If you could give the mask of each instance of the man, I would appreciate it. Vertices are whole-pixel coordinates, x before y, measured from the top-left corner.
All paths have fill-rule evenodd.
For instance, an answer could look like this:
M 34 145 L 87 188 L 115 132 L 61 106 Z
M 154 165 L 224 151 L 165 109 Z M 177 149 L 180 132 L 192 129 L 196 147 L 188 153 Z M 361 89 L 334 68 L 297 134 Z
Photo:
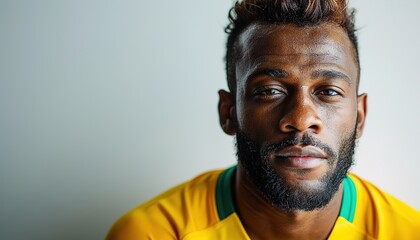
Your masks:
M 420 234 L 420 213 L 369 183 L 347 172 L 352 164 L 356 139 L 362 136 L 367 108 L 367 95 L 358 93 L 360 71 L 357 41 L 355 34 L 353 13 L 349 11 L 345 0 L 245 0 L 236 3 L 229 16 L 231 22 L 227 29 L 228 34 L 226 64 L 229 91 L 219 90 L 219 113 L 221 126 L 225 133 L 236 136 L 238 165 L 225 170 L 205 173 L 158 196 L 126 214 L 110 230 L 107 239 L 335 239 L 416 239 Z

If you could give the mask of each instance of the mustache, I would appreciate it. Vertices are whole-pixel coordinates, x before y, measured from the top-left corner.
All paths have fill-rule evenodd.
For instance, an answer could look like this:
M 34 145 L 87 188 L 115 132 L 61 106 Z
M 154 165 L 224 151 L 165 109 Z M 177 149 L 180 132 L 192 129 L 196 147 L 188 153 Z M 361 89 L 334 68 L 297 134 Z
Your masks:
M 320 149 L 326 153 L 329 157 L 336 158 L 338 157 L 338 153 L 337 153 L 329 146 L 318 139 L 306 133 L 305 134 L 301 136 L 297 135 L 287 138 L 277 143 L 267 145 L 261 148 L 261 153 L 266 156 L 271 153 L 276 152 L 288 147 L 298 145 L 307 146 L 311 146 L 316 147 Z

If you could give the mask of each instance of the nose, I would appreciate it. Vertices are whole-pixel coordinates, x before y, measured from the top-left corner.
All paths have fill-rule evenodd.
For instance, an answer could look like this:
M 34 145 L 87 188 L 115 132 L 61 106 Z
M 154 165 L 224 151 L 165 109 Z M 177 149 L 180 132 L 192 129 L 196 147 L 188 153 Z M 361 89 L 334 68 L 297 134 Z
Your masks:
M 313 101 L 310 96 L 305 96 L 302 94 L 297 94 L 297 95 L 289 99 L 283 113 L 284 113 L 279 123 L 279 127 L 281 132 L 286 133 L 296 132 L 303 133 L 309 131 L 316 134 L 320 132 L 323 128 L 323 124 L 319 114 L 320 109 L 318 109 Z

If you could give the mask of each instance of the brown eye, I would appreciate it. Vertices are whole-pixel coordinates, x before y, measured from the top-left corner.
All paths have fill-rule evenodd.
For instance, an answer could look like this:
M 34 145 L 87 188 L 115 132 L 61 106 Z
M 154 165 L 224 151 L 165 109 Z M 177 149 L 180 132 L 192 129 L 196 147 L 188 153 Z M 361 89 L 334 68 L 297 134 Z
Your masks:
M 276 99 L 281 97 L 285 95 L 284 92 L 281 91 L 277 89 L 264 89 L 266 90 L 259 91 L 255 93 L 255 95 L 257 98 L 264 99 Z
M 267 89 L 261 92 L 262 95 L 272 95 L 281 94 L 282 92 L 280 90 L 276 89 Z
M 332 89 L 325 89 L 320 91 L 319 90 L 318 95 L 329 96 L 338 96 L 342 95 L 337 91 Z
M 268 98 L 272 97 L 276 97 L 286 95 L 285 91 L 281 88 L 276 86 L 266 86 L 258 88 L 254 91 L 254 95 L 258 97 Z

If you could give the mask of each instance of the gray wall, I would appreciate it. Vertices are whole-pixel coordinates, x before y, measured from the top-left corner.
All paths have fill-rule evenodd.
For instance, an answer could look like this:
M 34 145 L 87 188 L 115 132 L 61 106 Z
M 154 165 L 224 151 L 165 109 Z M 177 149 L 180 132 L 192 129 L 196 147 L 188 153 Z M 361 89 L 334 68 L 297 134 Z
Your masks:
M 217 90 L 226 87 L 223 63 L 226 16 L 231 0 L 206 1 L 187 0 L 181 1 L 80 1 L 46 1 L 0 0 L 0 239 L 102 239 L 113 222 L 125 212 L 163 190 L 208 169 L 227 167 L 235 163 L 232 139 L 222 133 L 218 125 L 217 106 Z M 388 1 L 380 0 L 359 0 L 350 2 L 358 8 L 358 20 L 362 67 L 362 90 L 369 93 L 369 112 L 366 132 L 359 145 L 354 171 L 419 209 L 420 205 L 420 183 L 418 173 L 420 166 L 417 137 L 420 133 L 418 58 L 420 54 L 420 36 L 418 31 L 420 2 L 413 0 Z

